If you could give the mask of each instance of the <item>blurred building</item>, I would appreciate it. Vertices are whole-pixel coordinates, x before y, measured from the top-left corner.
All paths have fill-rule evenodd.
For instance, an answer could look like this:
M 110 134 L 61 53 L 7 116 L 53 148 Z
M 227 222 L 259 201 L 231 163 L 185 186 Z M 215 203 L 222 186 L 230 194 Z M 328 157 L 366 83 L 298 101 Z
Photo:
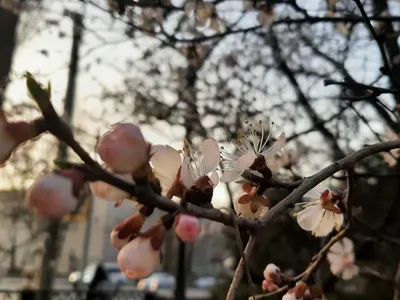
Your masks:
M 0 254 L 2 258 L 0 264 L 2 270 L 17 274 L 26 266 L 40 268 L 43 249 L 44 233 L 46 222 L 35 216 L 26 208 L 23 200 L 24 196 L 22 191 L 12 190 L 8 191 L 0 191 L 0 211 L 3 220 L 0 229 Z M 88 252 L 86 264 L 101 262 L 115 262 L 118 254 L 117 250 L 110 244 L 109 236 L 114 226 L 133 214 L 139 208 L 131 201 L 125 201 L 119 207 L 115 207 L 113 202 L 109 202 L 101 199 L 94 199 L 90 219 L 90 233 L 88 237 Z M 224 225 L 206 220 L 202 220 L 202 233 L 195 245 L 187 247 L 187 263 L 191 265 L 192 275 L 215 274 L 221 268 L 225 250 L 224 236 L 221 231 Z M 75 270 L 79 270 L 82 265 L 83 252 L 85 248 L 87 225 L 88 227 L 89 198 L 79 209 L 70 215 L 64 218 L 65 230 L 61 240 L 61 249 L 58 264 L 58 275 L 66 275 Z M 164 269 L 173 273 L 175 269 L 178 243 L 175 236 L 172 232 L 164 246 Z M 156 209 L 153 215 L 147 220 L 143 230 L 148 228 L 164 213 Z

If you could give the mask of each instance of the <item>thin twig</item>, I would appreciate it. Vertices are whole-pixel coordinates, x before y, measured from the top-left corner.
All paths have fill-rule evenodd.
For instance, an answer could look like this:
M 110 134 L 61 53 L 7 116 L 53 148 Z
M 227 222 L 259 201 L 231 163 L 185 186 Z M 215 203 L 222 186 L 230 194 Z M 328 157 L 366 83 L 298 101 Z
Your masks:
M 351 227 L 353 223 L 352 206 L 352 204 L 354 196 L 355 184 L 356 184 L 354 176 L 355 173 L 354 166 L 353 166 L 347 169 L 347 187 L 346 206 L 346 210 L 347 216 L 348 226 Z
M 256 236 L 251 236 L 247 244 L 242 256 L 237 267 L 233 278 L 228 292 L 226 298 L 226 300 L 234 300 L 235 298 L 236 291 L 242 279 L 244 271 L 244 260 L 248 259 L 255 245 Z
M 324 79 L 324 85 L 327 86 L 332 85 L 336 85 L 345 86 L 351 88 L 356 88 L 361 89 L 359 88 L 376 92 L 375 96 L 378 96 L 382 94 L 394 94 L 399 93 L 399 90 L 390 88 L 386 88 L 378 87 L 372 85 L 368 85 L 360 83 L 353 81 L 338 81 L 330 79 L 326 79 L 325 81 Z
M 252 296 L 254 297 L 256 293 L 255 292 L 254 285 L 252 280 L 248 262 L 244 254 L 242 239 L 241 239 L 239 226 L 238 226 L 235 212 L 232 210 L 230 210 L 230 213 L 233 219 L 233 221 L 235 233 L 236 240 L 240 255 L 243 260 L 243 267 L 245 270 L 249 286 L 250 291 Z
M 385 51 L 384 46 L 382 42 L 371 23 L 371 18 L 368 17 L 360 0 L 353 0 L 357 6 L 360 11 L 361 14 L 368 29 L 376 42 L 380 52 L 384 65 L 385 70 L 393 83 L 394 84 L 399 88 L 399 85 L 396 80 L 394 76 L 391 68 L 390 63 Z
M 354 177 L 357 178 L 376 178 L 385 179 L 400 178 L 400 174 L 399 173 L 389 174 L 385 174 L 367 173 L 354 173 Z M 335 176 L 334 174 L 333 178 L 337 180 L 347 180 L 347 176 Z

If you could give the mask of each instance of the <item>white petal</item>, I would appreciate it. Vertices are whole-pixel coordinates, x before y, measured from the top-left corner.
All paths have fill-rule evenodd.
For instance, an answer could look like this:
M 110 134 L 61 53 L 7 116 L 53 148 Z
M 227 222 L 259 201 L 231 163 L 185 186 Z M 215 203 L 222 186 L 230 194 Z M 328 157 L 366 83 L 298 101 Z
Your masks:
M 318 226 L 314 229 L 315 235 L 317 237 L 327 236 L 332 230 L 333 229 L 335 224 L 335 220 L 334 213 L 329 211 L 326 211 L 323 216 L 322 220 Z
M 342 255 L 346 252 L 344 252 L 343 243 L 340 241 L 336 242 L 330 249 L 330 252 L 340 255 Z
M 218 166 L 220 161 L 220 153 L 219 148 L 217 142 L 213 139 L 205 139 L 199 147 L 199 149 L 203 156 L 202 161 L 202 165 L 204 174 L 210 173 L 211 172 L 215 170 Z
M 213 187 L 217 186 L 219 182 L 219 176 L 217 172 L 215 171 L 213 171 L 209 176 L 209 178 L 213 185 Z
M 232 182 L 239 178 L 242 174 L 245 171 L 243 170 L 226 170 L 222 175 L 220 179 L 221 182 Z
M 352 240 L 346 237 L 342 239 L 343 249 L 344 252 L 347 253 L 352 253 L 353 251 L 353 244 Z
M 358 275 L 359 271 L 359 267 L 356 265 L 352 265 L 347 267 L 343 270 L 341 278 L 342 277 L 343 280 L 349 280 L 353 278 Z
M 335 275 L 342 272 L 344 268 L 344 261 L 342 256 L 333 254 L 332 253 L 328 253 L 328 258 L 330 265 L 330 269 L 332 274 Z
M 321 193 L 328 189 L 329 190 L 328 188 L 324 186 L 319 185 L 317 186 L 316 186 L 312 189 L 306 193 L 305 193 L 303 197 L 308 198 L 316 199 L 320 199 Z
M 327 259 L 330 264 L 336 264 L 344 261 L 343 258 L 342 254 L 340 254 L 333 252 L 329 251 L 327 254 Z
M 181 178 L 185 187 L 189 189 L 194 185 L 196 178 L 194 178 L 192 172 L 191 173 L 190 158 L 188 157 L 186 158 L 185 158 L 182 164 L 181 173 Z
M 338 231 L 339 229 L 343 223 L 344 219 L 344 218 L 343 214 L 334 214 L 335 220 L 335 226 L 337 229 Z
M 249 168 L 254 162 L 254 161 L 257 157 L 257 156 L 253 151 L 249 151 L 234 162 L 234 164 L 235 168 L 244 170 Z
M 300 227 L 305 230 L 309 231 L 313 230 L 318 226 L 322 219 L 324 211 L 326 211 L 319 205 L 312 205 L 307 207 L 303 210 L 301 211 L 297 214 L 297 221 Z
M 266 157 L 272 155 L 276 154 L 284 145 L 286 140 L 285 133 L 281 133 L 281 134 L 279 137 L 271 147 L 261 153 L 262 155 Z
M 255 218 L 259 218 L 262 212 L 263 212 L 262 207 L 263 207 L 261 204 L 258 210 L 254 213 L 251 210 L 251 202 L 246 204 L 241 204 L 236 201 L 234 202 L 234 207 L 237 214 L 244 218 L 255 219 Z
M 168 145 L 151 145 L 151 155 L 152 155 L 150 160 L 153 166 L 157 172 L 165 176 L 170 177 L 174 179 L 181 165 L 181 157 L 178 151 Z

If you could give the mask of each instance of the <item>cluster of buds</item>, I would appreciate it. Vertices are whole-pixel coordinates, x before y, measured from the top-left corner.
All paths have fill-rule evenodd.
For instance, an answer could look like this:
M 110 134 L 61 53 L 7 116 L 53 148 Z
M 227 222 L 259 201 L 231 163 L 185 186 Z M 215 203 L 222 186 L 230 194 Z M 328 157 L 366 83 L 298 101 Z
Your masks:
M 322 291 L 320 287 L 316 285 L 310 285 L 303 281 L 298 281 L 294 287 L 290 289 L 289 290 L 282 298 L 282 300 L 319 300 L 323 299 L 323 295 Z
M 278 267 L 274 264 L 268 264 L 265 269 L 263 273 L 264 277 L 264 279 L 262 283 L 262 287 L 263 291 L 267 292 L 271 292 L 277 290 L 282 283 L 282 275 L 280 268 Z
M 180 152 L 167 145 L 150 145 L 144 138 L 140 130 L 136 125 L 128 123 L 114 125 L 99 141 L 96 150 L 103 161 L 105 170 L 122 180 L 134 184 L 140 181 L 151 181 L 156 178 L 162 194 L 170 198 L 177 197 L 189 202 L 198 199 L 194 194 L 204 195 L 206 190 L 209 195 L 207 202 L 211 201 L 213 185 L 201 183 L 211 181 L 207 174 L 214 172 L 219 160 L 219 151 L 218 146 L 214 140 L 207 140 L 199 147 L 199 151 L 186 151 L 187 157 L 182 161 Z M 174 218 L 169 214 L 163 217 L 146 232 L 140 232 L 147 218 L 152 214 L 154 209 L 143 205 L 140 210 L 129 218 L 114 227 L 110 235 L 111 244 L 119 250 L 118 261 L 122 272 L 129 278 L 138 279 L 149 276 L 159 265 L 161 258 L 161 247 L 167 231 L 174 225 L 174 229 L 178 238 L 185 242 L 194 242 L 199 234 L 201 229 L 198 218 L 184 214 L 178 215 Z M 95 196 L 117 202 L 130 197 L 128 193 L 109 184 L 101 181 L 91 182 L 90 188 Z M 197 172 L 200 165 L 202 172 Z
M 104 169 L 119 178 L 132 184 L 139 180 L 155 182 L 160 186 L 162 194 L 170 198 L 177 197 L 190 202 L 194 201 L 210 203 L 214 188 L 218 182 L 219 176 L 215 171 L 219 163 L 219 148 L 215 140 L 211 139 L 206 140 L 199 146 L 199 150 L 194 150 L 187 144 L 185 148 L 183 162 L 181 156 L 181 152 L 167 145 L 152 145 L 145 140 L 140 130 L 136 125 L 129 123 L 116 124 L 100 139 L 96 149 L 100 157 L 105 164 Z M 100 198 L 116 201 L 130 197 L 128 193 L 101 181 L 91 183 L 91 189 L 94 195 Z
M 162 244 L 166 237 L 167 232 L 172 226 L 174 222 L 174 217 L 169 214 L 165 215 L 148 230 L 144 232 L 139 232 L 148 216 L 152 213 L 153 209 L 143 206 L 139 212 L 115 227 L 111 234 L 111 242 L 116 248 L 120 250 L 118 255 L 117 260 L 122 272 L 129 278 L 134 279 L 141 279 L 149 276 L 157 268 L 161 261 L 162 256 L 161 251 Z M 174 229 L 178 238 L 184 242 L 194 242 L 201 231 L 199 220 L 194 217 L 186 215 L 178 215 L 175 219 Z
M 280 286 L 293 286 L 294 283 L 292 279 L 283 273 L 281 272 L 280 268 L 273 264 L 268 264 L 265 269 L 263 273 L 264 277 L 264 281 L 262 283 L 262 287 L 263 291 L 267 292 L 272 292 L 278 290 Z M 287 293 L 283 296 L 282 300 L 319 300 L 323 298 L 322 290 L 317 286 L 313 284 L 309 284 L 302 280 L 295 283 L 294 288 L 290 288 Z

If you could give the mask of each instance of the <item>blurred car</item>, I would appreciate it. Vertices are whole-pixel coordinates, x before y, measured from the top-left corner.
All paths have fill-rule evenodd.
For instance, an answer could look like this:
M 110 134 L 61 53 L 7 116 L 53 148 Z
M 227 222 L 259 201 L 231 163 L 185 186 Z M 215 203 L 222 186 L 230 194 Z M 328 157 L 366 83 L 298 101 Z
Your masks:
M 111 287 L 112 289 L 116 286 L 119 286 L 127 283 L 128 281 L 125 275 L 121 272 L 119 267 L 117 263 L 111 263 L 108 262 L 104 263 L 93 264 L 86 267 L 83 272 L 83 277 L 81 276 L 81 272 L 79 271 L 72 272 L 69 276 L 68 280 L 75 288 L 79 288 L 86 289 L 90 284 L 93 280 L 96 273 L 97 269 L 101 267 L 105 271 L 107 279 L 107 283 L 103 285 Z
M 217 280 L 215 277 L 209 276 L 204 276 L 206 277 L 201 277 L 195 280 L 193 283 L 194 286 L 201 289 L 211 289 L 216 284 Z
M 160 289 L 164 289 L 171 290 L 175 288 L 176 281 L 174 276 L 168 273 L 164 272 L 158 272 L 154 273 L 148 277 L 139 281 L 137 285 L 138 290 L 144 290 L 154 292 Z

